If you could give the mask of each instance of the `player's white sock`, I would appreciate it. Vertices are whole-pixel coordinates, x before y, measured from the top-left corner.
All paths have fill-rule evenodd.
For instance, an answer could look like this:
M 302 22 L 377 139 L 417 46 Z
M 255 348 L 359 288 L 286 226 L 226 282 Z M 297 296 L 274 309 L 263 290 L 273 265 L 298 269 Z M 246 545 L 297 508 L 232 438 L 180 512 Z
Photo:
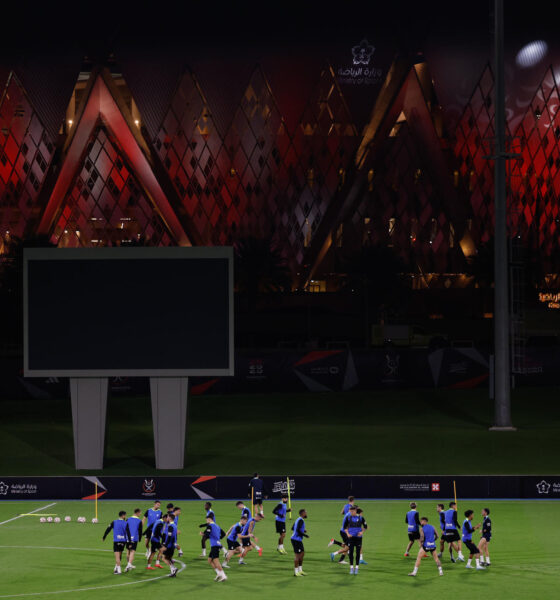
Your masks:
M 203 549 L 202 552 L 202 556 L 206 556 L 206 549 Z
M 473 560 L 469 558 L 467 562 L 467 566 L 470 566 L 472 561 Z
M 460 559 L 464 559 L 464 557 L 461 550 L 460 552 L 459 550 L 458 555 L 458 556 Z
M 363 554 L 360 554 L 360 560 L 363 560 Z
M 158 560 L 156 560 L 155 564 L 158 565 L 160 564 L 160 561 Z
M 132 567 L 133 566 L 131 562 L 130 561 L 127 563 L 127 567 Z
M 442 566 L 439 566 L 438 569 L 439 573 L 442 574 L 443 574 L 443 571 Z
M 416 575 L 418 571 L 418 567 L 415 566 L 413 569 L 413 574 Z
M 486 555 L 485 562 L 488 564 L 490 564 L 490 559 L 489 555 Z
M 302 566 L 299 566 L 298 568 L 299 572 L 302 572 L 303 569 Z
M 117 573 L 121 573 L 121 567 L 118 565 L 116 565 L 115 570 Z
M 357 564 L 354 568 L 356 573 L 357 572 L 358 572 L 359 567 L 358 566 Z
M 475 558 L 476 566 L 478 567 L 480 566 L 480 562 L 479 558 Z
M 258 552 L 261 548 L 257 545 L 256 544 L 255 548 Z
M 220 575 L 220 569 L 216 568 L 214 568 L 215 571 L 217 575 Z
M 294 570 L 296 576 L 299 570 L 299 567 L 295 567 Z

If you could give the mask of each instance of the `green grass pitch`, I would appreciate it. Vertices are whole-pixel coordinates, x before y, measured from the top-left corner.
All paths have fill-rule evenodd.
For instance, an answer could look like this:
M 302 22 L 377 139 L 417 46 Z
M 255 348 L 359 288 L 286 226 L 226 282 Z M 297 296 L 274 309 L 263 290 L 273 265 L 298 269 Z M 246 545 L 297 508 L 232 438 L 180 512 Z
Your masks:
M 100 524 L 76 523 L 77 516 L 93 517 L 93 502 L 60 502 L 42 511 L 74 518 L 72 523 L 41 524 L 36 516 L 13 518 L 51 503 L 6 501 L 0 503 L 0 548 L 4 568 L 0 598 L 62 598 L 85 600 L 179 597 L 214 600 L 228 597 L 267 600 L 294 598 L 309 600 L 381 598 L 385 599 L 472 598 L 507 599 L 553 598 L 560 579 L 560 565 L 557 559 L 557 537 L 555 533 L 560 504 L 553 501 L 459 501 L 459 510 L 474 509 L 477 517 L 484 506 L 490 506 L 494 532 L 490 547 L 491 566 L 485 571 L 466 570 L 463 563 L 451 564 L 448 555 L 444 555 L 444 576 L 439 578 L 433 559 L 423 559 L 417 578 L 407 577 L 415 559 L 402 557 L 407 540 L 404 518 L 408 503 L 401 501 L 360 501 L 370 526 L 364 540 L 364 555 L 369 564 L 361 566 L 358 577 L 349 575 L 349 567 L 331 563 L 327 542 L 339 533 L 342 501 L 293 501 L 293 510 L 306 507 L 308 514 L 307 527 L 310 537 L 305 543 L 306 554 L 304 564 L 308 577 L 294 578 L 291 545 L 287 543 L 288 555 L 282 556 L 276 552 L 276 538 L 272 510 L 274 502 L 270 500 L 265 503 L 266 519 L 257 525 L 256 534 L 264 551 L 262 558 L 251 551 L 244 568 L 232 560 L 226 583 L 214 583 L 214 574 L 205 559 L 200 558 L 199 524 L 204 521 L 203 502 L 177 502 L 182 509 L 179 541 L 186 551 L 182 561 L 187 565 L 174 580 L 167 577 L 168 571 L 146 571 L 143 553 L 136 556 L 136 571 L 118 576 L 113 575 L 112 535 L 104 543 L 100 540 L 107 525 L 121 509 L 148 508 L 147 504 L 134 501 L 100 501 L 99 506 Z M 225 530 L 239 518 L 233 501 L 214 501 L 217 522 Z M 437 525 L 435 502 L 419 500 L 419 512 Z

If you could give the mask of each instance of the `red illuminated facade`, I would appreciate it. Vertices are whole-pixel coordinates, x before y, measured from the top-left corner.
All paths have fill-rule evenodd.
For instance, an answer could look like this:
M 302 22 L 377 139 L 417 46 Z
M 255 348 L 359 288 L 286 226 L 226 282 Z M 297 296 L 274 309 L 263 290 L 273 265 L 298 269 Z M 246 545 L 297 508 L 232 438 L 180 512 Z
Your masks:
M 46 235 L 58 246 L 123 245 L 137 243 L 157 245 L 224 245 L 249 236 L 268 238 L 279 248 L 293 271 L 294 287 L 306 287 L 312 279 L 324 282 L 324 289 L 333 289 L 339 279 L 340 257 L 356 255 L 363 246 L 382 244 L 394 248 L 410 272 L 427 278 L 465 272 L 468 259 L 493 236 L 493 164 L 491 160 L 493 131 L 493 75 L 486 66 L 459 118 L 450 132 L 426 61 L 400 58 L 394 60 L 371 104 L 366 124 L 356 124 L 335 70 L 327 63 L 315 76 L 315 82 L 299 100 L 301 109 L 296 119 L 289 117 L 276 100 L 287 91 L 274 89 L 264 68 L 255 67 L 225 126 L 195 71 L 183 70 L 159 113 L 150 111 L 145 120 L 123 75 L 100 66 L 81 73 L 58 132 L 44 125 L 39 107 L 33 105 L 16 72 L 9 74 L 0 103 L 0 226 L 4 240 Z M 559 272 L 560 121 L 560 98 L 553 71 L 548 69 L 523 117 L 508 135 L 512 159 L 509 164 L 510 233 L 541 257 L 547 273 Z

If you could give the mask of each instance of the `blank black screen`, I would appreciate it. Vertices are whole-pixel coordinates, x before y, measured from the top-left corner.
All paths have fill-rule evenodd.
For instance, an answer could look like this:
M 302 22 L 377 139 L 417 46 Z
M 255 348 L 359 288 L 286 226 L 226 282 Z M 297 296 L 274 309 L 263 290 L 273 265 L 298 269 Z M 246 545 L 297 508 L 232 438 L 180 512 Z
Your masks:
M 28 365 L 30 370 L 201 369 L 227 369 L 229 365 L 229 274 L 227 258 L 143 259 L 29 260 L 27 273 Z

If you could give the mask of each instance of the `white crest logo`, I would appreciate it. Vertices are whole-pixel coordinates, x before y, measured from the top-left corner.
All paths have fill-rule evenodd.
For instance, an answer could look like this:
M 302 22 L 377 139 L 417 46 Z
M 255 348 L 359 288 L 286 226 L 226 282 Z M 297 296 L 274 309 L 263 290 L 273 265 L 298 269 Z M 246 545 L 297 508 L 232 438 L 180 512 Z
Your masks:
M 536 484 L 537 490 L 539 494 L 548 494 L 550 489 L 551 485 L 543 479 L 540 483 Z
M 9 488 L 9 486 L 2 481 L 0 481 L 0 495 L 7 495 Z
M 376 48 L 369 44 L 368 39 L 363 39 L 359 45 L 352 47 L 353 63 L 355 65 L 369 65 L 372 56 Z

